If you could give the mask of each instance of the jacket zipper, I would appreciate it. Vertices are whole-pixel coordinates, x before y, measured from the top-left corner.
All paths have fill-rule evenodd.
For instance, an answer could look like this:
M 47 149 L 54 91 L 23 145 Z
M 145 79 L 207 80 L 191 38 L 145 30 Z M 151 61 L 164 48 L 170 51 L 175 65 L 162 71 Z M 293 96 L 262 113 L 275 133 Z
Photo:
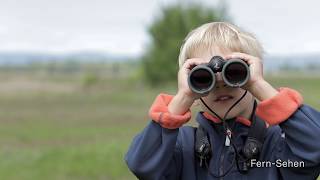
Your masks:
M 222 175 L 224 172 L 224 162 L 225 150 L 225 146 L 223 143 L 222 154 L 220 160 L 220 166 L 219 171 L 220 173 L 218 174 Z M 223 180 L 223 177 L 220 177 L 220 180 Z
M 220 163 L 220 169 L 219 167 L 220 174 L 221 176 L 224 172 L 224 161 L 226 151 L 225 153 L 225 150 L 226 146 L 228 151 L 230 146 L 230 142 L 228 144 L 227 142 L 227 138 L 229 137 L 225 136 L 225 140 L 224 141 L 225 143 L 223 145 L 221 158 Z M 228 129 L 227 128 L 227 133 L 231 133 L 232 132 Z M 221 177 L 220 180 L 223 180 L 223 177 Z M 232 140 L 228 140 L 230 141 Z M 231 134 L 230 135 L 231 137 Z

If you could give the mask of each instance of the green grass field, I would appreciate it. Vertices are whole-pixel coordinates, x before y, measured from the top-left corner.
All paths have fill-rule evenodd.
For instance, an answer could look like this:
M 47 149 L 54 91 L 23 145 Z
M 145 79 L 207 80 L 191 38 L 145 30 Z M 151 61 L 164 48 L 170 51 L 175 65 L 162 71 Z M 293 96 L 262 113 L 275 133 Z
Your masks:
M 0 80 L 0 157 L 0 179 L 9 180 L 51 180 L 55 179 L 64 180 L 123 179 L 136 179 L 126 167 L 123 158 L 133 137 L 148 123 L 147 111 L 155 96 L 161 92 L 174 93 L 176 88 L 167 86 L 155 89 L 148 88 L 142 84 L 125 79 L 109 80 L 105 79 L 90 87 L 83 87 L 80 80 L 74 79 L 29 78 L 25 77 L 9 78 Z M 304 96 L 306 103 L 320 110 L 320 77 L 293 77 L 289 76 L 271 77 L 267 78 L 275 87 L 286 86 L 299 90 Z

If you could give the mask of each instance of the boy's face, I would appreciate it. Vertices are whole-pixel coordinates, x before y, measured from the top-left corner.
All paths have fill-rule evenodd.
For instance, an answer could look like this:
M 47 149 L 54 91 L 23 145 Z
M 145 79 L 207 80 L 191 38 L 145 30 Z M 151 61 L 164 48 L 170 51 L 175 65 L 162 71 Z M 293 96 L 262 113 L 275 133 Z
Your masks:
M 225 84 L 220 73 L 216 73 L 216 84 L 212 91 L 206 96 L 202 98 L 207 105 L 216 113 L 222 118 L 223 118 L 228 110 L 245 92 L 245 90 L 241 88 L 231 88 Z M 234 107 L 232 109 L 228 114 L 227 119 L 239 116 L 245 117 L 245 118 L 249 119 L 253 106 L 254 99 L 250 92 L 247 92 L 246 96 Z M 213 48 L 211 52 L 205 51 L 198 53 L 196 57 L 205 59 L 209 62 L 213 56 L 220 56 L 225 59 L 226 55 L 231 54 L 233 51 L 226 50 L 222 51 L 218 48 Z M 214 116 L 205 106 L 201 103 L 202 110 L 209 113 Z

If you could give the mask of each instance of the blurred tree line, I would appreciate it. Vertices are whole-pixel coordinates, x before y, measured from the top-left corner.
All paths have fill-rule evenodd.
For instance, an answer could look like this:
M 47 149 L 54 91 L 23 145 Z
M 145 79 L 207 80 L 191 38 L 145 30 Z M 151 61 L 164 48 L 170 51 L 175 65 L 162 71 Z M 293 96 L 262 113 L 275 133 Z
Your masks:
M 191 30 L 205 23 L 217 21 L 222 21 L 228 19 L 226 8 L 224 1 L 222 1 L 216 8 L 212 7 L 206 7 L 202 5 L 196 4 L 181 5 L 179 4 L 163 7 L 158 17 L 153 22 L 148 29 L 149 34 L 151 38 L 151 42 L 148 46 L 146 51 L 142 58 L 142 65 L 145 79 L 149 84 L 154 86 L 169 82 L 174 82 L 177 80 L 178 62 L 179 51 L 184 39 Z

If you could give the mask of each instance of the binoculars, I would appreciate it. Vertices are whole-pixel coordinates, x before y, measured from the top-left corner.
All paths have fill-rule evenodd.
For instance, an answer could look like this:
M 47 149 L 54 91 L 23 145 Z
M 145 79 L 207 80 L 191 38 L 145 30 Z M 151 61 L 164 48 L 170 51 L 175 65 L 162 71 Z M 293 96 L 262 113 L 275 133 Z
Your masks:
M 230 59 L 226 61 L 220 56 L 215 56 L 211 58 L 210 63 L 195 66 L 190 72 L 188 78 L 188 83 L 191 90 L 196 93 L 201 94 L 205 94 L 209 92 L 215 87 L 216 81 L 215 73 L 220 72 L 223 80 L 228 86 L 233 87 L 240 87 L 247 83 L 249 79 L 250 74 L 249 67 L 245 61 L 241 59 Z

